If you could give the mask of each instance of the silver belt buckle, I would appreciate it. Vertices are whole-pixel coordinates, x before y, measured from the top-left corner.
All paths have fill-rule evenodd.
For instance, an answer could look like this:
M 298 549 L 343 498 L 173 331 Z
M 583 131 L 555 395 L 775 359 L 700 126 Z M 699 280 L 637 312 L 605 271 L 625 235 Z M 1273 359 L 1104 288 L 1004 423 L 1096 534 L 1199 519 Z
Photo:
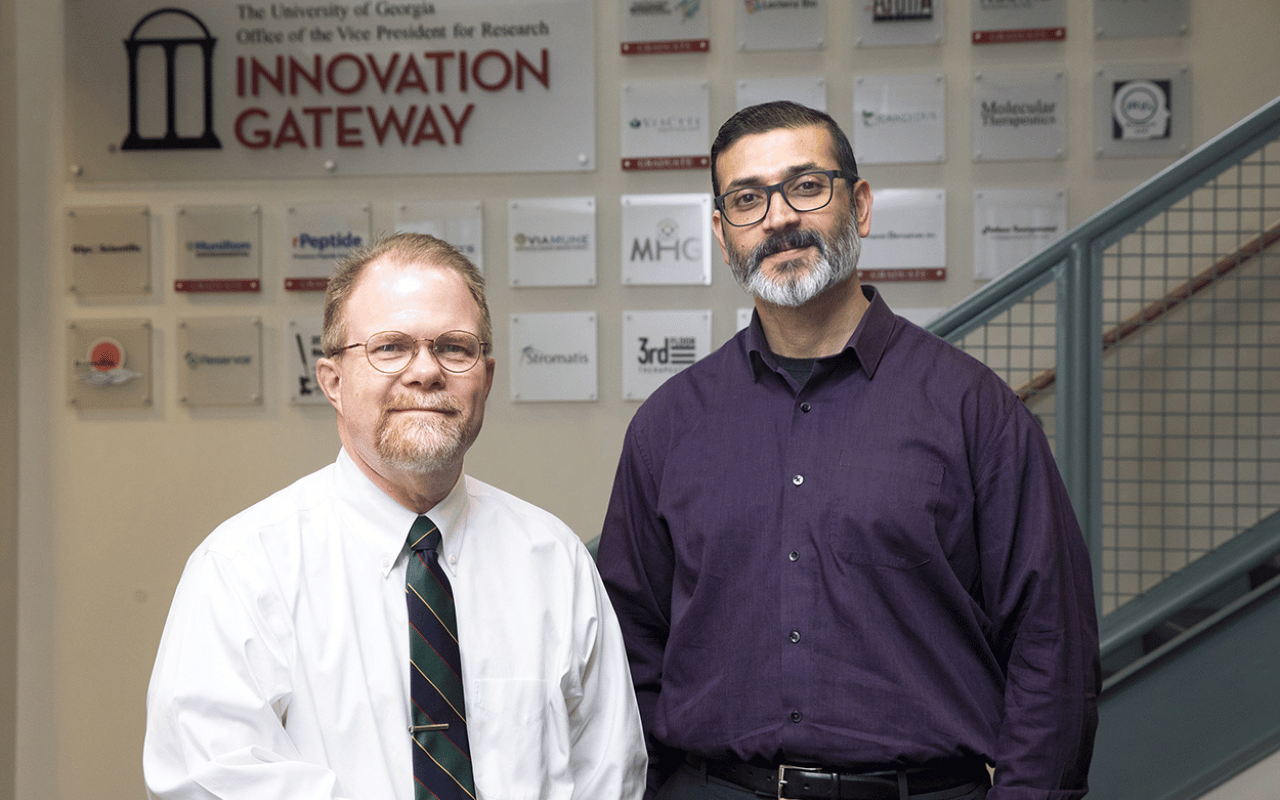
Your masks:
M 778 800 L 784 800 L 784 788 L 786 785 L 785 771 L 789 769 L 799 769 L 798 767 L 783 764 L 778 766 L 778 787 L 777 796 Z

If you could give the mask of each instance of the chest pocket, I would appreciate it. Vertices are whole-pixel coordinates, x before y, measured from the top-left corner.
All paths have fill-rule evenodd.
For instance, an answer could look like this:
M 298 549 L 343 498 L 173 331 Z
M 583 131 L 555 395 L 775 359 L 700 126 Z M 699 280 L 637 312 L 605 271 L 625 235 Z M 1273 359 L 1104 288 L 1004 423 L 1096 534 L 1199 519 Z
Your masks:
M 915 569 L 928 563 L 939 551 L 937 516 L 945 469 L 941 463 L 918 459 L 910 461 L 898 460 L 891 465 L 879 465 L 866 458 L 846 452 L 841 452 L 838 469 L 841 480 L 847 480 L 854 500 L 844 502 L 840 508 L 831 510 L 835 518 L 829 528 L 831 552 L 841 561 L 848 564 L 902 570 Z
M 547 728 L 548 684 L 544 680 L 478 679 L 470 682 L 467 689 L 468 731 L 472 738 L 472 752 L 477 791 L 481 797 L 493 800 L 534 800 L 545 796 L 549 790 L 548 775 L 553 766 L 549 760 L 549 752 L 565 744 L 549 741 L 555 732 Z

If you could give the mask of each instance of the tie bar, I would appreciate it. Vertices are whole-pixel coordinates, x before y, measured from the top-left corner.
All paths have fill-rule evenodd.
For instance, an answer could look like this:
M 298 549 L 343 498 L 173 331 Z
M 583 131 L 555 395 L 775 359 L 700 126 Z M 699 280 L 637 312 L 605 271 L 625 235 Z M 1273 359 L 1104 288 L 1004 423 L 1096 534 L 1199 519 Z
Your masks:
M 410 727 L 410 732 L 415 733 L 427 731 L 439 731 L 446 730 L 450 727 L 448 723 L 444 723 L 440 724 L 416 725 Z

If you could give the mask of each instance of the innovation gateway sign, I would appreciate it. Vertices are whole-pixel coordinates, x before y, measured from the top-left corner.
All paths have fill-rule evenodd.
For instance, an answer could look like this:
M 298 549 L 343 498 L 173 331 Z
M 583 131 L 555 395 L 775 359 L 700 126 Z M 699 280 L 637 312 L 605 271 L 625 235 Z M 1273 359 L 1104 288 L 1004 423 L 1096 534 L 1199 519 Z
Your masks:
M 349 175 L 569 171 L 594 170 L 594 9 L 590 0 L 348 0 L 344 2 L 235 2 L 198 0 L 178 6 L 155 0 L 66 0 L 68 162 L 83 181 L 284 177 L 332 172 Z

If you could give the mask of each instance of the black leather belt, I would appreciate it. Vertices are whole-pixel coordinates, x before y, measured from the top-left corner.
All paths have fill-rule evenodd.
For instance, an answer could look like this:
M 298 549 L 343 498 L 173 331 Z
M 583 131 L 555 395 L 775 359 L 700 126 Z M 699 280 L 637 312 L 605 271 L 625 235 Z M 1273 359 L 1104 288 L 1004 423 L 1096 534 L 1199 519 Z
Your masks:
M 988 785 L 989 779 L 986 764 L 972 760 L 954 760 L 900 770 L 888 770 L 865 772 L 842 772 L 820 767 L 781 765 L 777 767 L 767 768 L 730 760 L 706 759 L 688 753 L 685 760 L 698 771 L 705 769 L 707 775 L 764 796 L 792 800 L 817 800 L 822 797 L 837 800 L 900 800 L 904 787 L 907 796 L 939 793 L 954 789 L 959 790 L 955 796 L 966 794 L 978 785 Z

